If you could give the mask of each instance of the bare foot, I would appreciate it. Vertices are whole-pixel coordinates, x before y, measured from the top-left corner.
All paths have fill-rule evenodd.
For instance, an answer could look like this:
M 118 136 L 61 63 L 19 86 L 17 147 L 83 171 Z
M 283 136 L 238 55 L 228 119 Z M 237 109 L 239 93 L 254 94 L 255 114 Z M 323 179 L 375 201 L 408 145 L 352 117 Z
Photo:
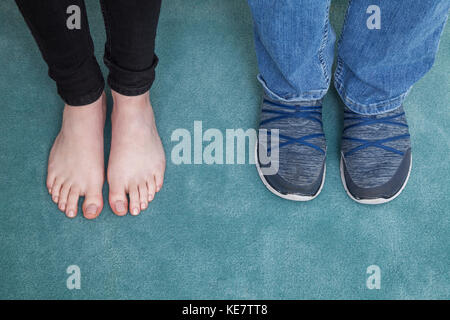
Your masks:
M 138 96 L 124 96 L 112 91 L 114 106 L 111 117 L 112 127 L 111 149 L 108 167 L 109 198 L 110 206 L 115 214 L 122 216 L 129 210 L 132 215 L 136 215 L 148 207 L 148 203 L 153 200 L 155 193 L 162 189 L 165 167 L 165 156 L 162 144 L 156 128 L 155 120 L 148 93 Z M 127 193 L 130 197 L 128 205 Z
M 48 165 L 47 187 L 54 202 L 58 204 L 58 208 L 70 218 L 74 218 L 77 214 L 79 196 L 84 196 L 83 209 L 84 216 L 88 219 L 94 219 L 99 215 L 103 207 L 102 188 L 104 180 L 103 130 L 105 121 L 106 99 L 104 93 L 98 100 L 91 104 L 84 106 L 76 107 L 65 105 L 61 130 L 56 138 L 50 153 Z

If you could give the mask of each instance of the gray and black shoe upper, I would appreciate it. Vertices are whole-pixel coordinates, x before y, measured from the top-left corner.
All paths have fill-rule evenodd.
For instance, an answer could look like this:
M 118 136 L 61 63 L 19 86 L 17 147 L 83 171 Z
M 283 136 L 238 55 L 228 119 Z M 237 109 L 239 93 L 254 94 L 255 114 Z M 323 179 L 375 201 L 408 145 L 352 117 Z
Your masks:
M 272 129 L 279 129 L 278 164 L 278 170 L 277 174 L 265 175 L 262 177 L 275 191 L 283 195 L 295 195 L 314 198 L 319 192 L 324 178 L 325 167 L 326 147 L 325 136 L 323 132 L 322 123 L 322 109 L 320 101 L 297 104 L 291 104 L 276 102 L 265 98 L 262 105 L 260 129 L 267 129 L 268 139 L 270 139 Z M 259 166 L 264 167 L 258 157 Z M 274 152 L 268 147 L 269 151 Z
M 370 203 L 381 203 L 389 201 L 398 195 L 407 181 L 411 165 L 411 149 L 409 132 L 404 110 L 402 106 L 392 111 L 377 115 L 363 115 L 355 113 L 346 107 L 344 113 L 344 125 L 341 149 L 341 172 L 346 189 L 355 200 Z

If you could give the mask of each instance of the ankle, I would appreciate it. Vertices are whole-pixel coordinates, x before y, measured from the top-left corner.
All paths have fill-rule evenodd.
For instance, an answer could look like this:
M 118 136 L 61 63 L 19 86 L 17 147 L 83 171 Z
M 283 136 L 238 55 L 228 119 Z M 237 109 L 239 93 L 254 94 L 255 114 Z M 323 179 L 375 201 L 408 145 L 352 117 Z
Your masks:
M 62 128 L 69 127 L 74 129 L 79 128 L 92 128 L 97 127 L 96 123 L 104 123 L 106 110 L 106 97 L 104 93 L 96 101 L 90 104 L 83 106 L 71 106 L 66 104 L 64 108 L 63 115 Z
M 136 105 L 137 106 L 148 105 L 150 100 L 148 91 L 143 94 L 135 96 L 129 96 L 123 95 L 113 90 L 111 90 L 112 98 L 113 96 L 114 105 L 115 107 L 130 106 Z

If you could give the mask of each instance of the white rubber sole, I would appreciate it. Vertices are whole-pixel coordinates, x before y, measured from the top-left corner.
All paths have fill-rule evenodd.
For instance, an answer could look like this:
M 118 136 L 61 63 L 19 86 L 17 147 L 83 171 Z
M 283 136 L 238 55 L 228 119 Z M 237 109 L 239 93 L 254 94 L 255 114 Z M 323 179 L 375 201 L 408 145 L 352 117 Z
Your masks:
M 364 199 L 357 199 L 349 192 L 345 179 L 344 175 L 343 162 L 343 157 L 341 154 L 340 165 L 340 172 L 342 183 L 347 194 L 351 199 L 359 203 L 363 204 L 374 205 L 386 203 L 391 201 L 398 197 L 405 187 L 409 179 L 412 167 L 412 156 L 411 158 L 410 165 L 407 177 L 404 183 L 400 189 L 395 195 L 390 198 L 386 198 Z
M 304 196 L 293 194 L 283 194 L 274 189 L 265 179 L 263 174 L 259 165 L 258 154 L 257 155 L 258 149 L 257 150 L 258 143 L 257 141 L 255 148 L 255 163 L 258 173 L 259 176 L 263 183 L 269 191 L 281 198 L 288 200 L 295 201 L 304 202 L 309 201 L 314 199 L 319 195 L 323 188 L 326 174 L 326 163 L 324 166 L 324 170 L 321 184 L 319 189 L 317 193 L 313 196 Z

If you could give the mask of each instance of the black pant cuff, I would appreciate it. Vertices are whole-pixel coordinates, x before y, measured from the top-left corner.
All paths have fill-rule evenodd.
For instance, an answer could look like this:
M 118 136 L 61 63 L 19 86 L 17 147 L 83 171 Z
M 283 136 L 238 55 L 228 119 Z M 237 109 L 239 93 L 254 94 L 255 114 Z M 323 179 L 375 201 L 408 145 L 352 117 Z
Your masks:
M 90 104 L 98 100 L 101 96 L 104 90 L 105 85 L 103 81 L 101 86 L 98 88 L 88 93 L 75 96 L 70 95 L 70 96 L 59 93 L 61 97 L 64 101 L 67 104 L 71 106 L 82 106 Z
M 153 63 L 149 68 L 137 71 L 125 69 L 112 62 L 105 56 L 104 61 L 110 71 L 108 78 L 108 84 L 111 89 L 123 95 L 130 96 L 135 96 L 143 94 L 148 91 L 149 91 L 155 79 L 155 68 L 158 63 L 158 59 L 156 55 L 154 55 Z

